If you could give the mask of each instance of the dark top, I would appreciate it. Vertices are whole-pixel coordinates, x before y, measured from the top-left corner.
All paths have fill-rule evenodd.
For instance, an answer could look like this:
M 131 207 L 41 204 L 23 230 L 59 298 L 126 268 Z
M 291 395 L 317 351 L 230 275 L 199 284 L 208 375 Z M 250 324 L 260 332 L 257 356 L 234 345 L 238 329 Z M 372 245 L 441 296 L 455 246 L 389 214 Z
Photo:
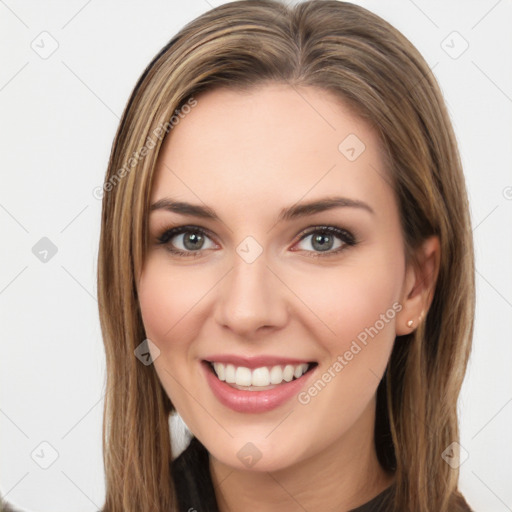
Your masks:
M 173 461 L 172 470 L 179 504 L 180 512 L 187 512 L 194 509 L 203 512 L 219 512 L 209 469 L 209 453 L 196 437 L 192 437 L 189 446 Z M 391 486 L 368 502 L 349 512 L 380 512 L 384 511 L 391 493 Z

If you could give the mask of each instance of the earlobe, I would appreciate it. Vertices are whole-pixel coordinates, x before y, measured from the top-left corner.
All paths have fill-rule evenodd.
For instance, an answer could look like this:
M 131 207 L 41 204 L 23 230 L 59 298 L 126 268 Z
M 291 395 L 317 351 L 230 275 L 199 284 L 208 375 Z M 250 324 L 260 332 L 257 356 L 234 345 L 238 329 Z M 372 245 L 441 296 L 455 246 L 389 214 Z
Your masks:
M 407 329 L 408 327 L 410 331 L 408 332 L 411 332 L 420 324 L 423 319 L 424 315 L 424 312 L 423 309 L 418 318 L 416 325 L 415 326 L 415 322 L 413 319 L 409 319 L 406 323 Z
M 397 317 L 396 328 L 396 335 L 403 335 L 408 334 L 415 330 L 422 321 L 431 304 L 435 290 L 440 266 L 440 245 L 438 236 L 432 236 L 424 241 L 415 253 L 416 261 L 409 264 L 406 271 L 402 293 L 402 309 Z

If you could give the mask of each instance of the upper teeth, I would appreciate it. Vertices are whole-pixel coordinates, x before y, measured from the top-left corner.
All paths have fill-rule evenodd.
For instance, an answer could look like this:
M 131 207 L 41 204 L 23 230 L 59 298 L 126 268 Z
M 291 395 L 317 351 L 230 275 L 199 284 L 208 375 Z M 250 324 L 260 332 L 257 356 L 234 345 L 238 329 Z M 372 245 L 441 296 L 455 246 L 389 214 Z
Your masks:
M 226 364 L 214 361 L 213 365 L 215 372 L 220 380 L 225 382 L 242 386 L 267 386 L 271 384 L 275 385 L 280 384 L 284 381 L 289 382 L 295 378 L 301 377 L 307 370 L 309 366 L 307 363 L 296 365 L 291 365 L 267 367 L 260 367 L 252 370 L 246 367 L 236 367 L 232 364 Z

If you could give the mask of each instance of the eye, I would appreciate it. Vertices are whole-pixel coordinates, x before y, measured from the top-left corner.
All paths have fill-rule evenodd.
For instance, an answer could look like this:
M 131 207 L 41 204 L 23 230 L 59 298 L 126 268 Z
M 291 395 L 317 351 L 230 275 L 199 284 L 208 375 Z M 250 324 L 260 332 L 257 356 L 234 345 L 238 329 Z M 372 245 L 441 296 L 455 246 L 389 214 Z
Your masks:
M 298 243 L 299 248 L 292 251 L 301 250 L 306 252 L 308 256 L 314 257 L 323 256 L 321 257 L 331 256 L 339 253 L 349 246 L 354 246 L 357 242 L 354 236 L 347 230 L 334 226 L 315 226 L 309 228 L 300 234 L 301 237 Z M 164 230 L 162 234 L 157 238 L 158 243 L 166 246 L 166 249 L 179 256 L 192 257 L 196 257 L 201 255 L 203 250 L 211 249 L 216 247 L 208 233 L 205 229 L 197 226 L 180 226 Z M 312 249 L 308 248 L 308 244 Z
M 216 247 L 213 243 L 205 230 L 196 226 L 181 226 L 165 230 L 158 238 L 158 243 L 165 245 L 170 252 L 181 256 L 194 257 L 199 256 L 202 250 L 210 249 Z M 206 244 L 206 248 L 204 243 L 210 240 L 210 245 Z
M 315 226 L 302 233 L 299 243 L 303 245 L 299 249 L 310 253 L 308 256 L 316 257 L 321 256 L 330 256 L 339 253 L 349 246 L 353 246 L 357 243 L 355 238 L 351 233 L 344 229 L 333 226 Z M 307 247 L 312 247 L 312 251 Z

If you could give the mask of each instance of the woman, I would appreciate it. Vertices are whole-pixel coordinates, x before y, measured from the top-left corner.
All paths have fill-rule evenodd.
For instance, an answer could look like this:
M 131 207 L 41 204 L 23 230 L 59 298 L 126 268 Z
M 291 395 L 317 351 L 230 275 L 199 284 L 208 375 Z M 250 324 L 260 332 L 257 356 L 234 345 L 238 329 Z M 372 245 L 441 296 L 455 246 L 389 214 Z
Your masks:
M 211 10 L 185 26 L 150 63 L 132 93 L 116 135 L 105 181 L 98 272 L 100 316 L 106 351 L 108 376 L 104 426 L 104 451 L 107 493 L 104 511 L 239 510 L 470 511 L 457 489 L 457 400 L 467 363 L 473 329 L 474 281 L 473 247 L 464 178 L 453 131 L 438 85 L 422 57 L 406 38 L 382 19 L 357 5 L 329 0 L 315 0 L 288 7 L 273 0 L 233 2 Z M 173 461 L 168 420 L 171 412 L 178 412 L 194 436 L 188 448 Z

